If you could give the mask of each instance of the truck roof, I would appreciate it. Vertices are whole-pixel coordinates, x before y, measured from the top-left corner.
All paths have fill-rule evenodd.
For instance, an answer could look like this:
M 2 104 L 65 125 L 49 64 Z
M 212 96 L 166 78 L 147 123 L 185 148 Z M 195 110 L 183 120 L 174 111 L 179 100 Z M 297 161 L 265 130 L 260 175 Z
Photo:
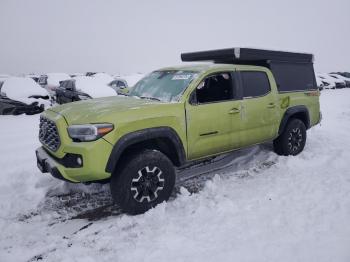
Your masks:
M 181 56 L 182 62 L 209 61 L 214 62 L 214 64 L 238 64 L 245 65 L 262 66 L 270 69 L 276 81 L 278 90 L 280 92 L 290 92 L 308 90 L 317 88 L 316 80 L 313 65 L 314 58 L 312 54 L 291 52 L 270 50 L 247 48 L 236 48 L 212 50 L 187 53 L 182 53 Z
M 182 53 L 181 56 L 182 61 L 186 62 L 203 61 L 211 61 L 215 63 L 223 63 L 252 64 L 259 61 L 271 61 L 288 62 L 313 63 L 313 54 L 282 51 L 247 48 L 235 47 L 233 48 L 211 50 L 194 52 L 186 53 Z
M 162 68 L 160 69 L 161 71 L 166 70 L 177 70 L 190 71 L 199 72 L 207 70 L 214 67 L 220 67 L 220 66 L 215 64 L 209 63 L 204 64 L 203 62 L 203 64 L 199 64 L 183 65 L 174 66 Z
M 156 71 L 176 70 L 184 71 L 201 72 L 206 71 L 211 69 L 228 70 L 232 70 L 230 69 L 234 68 L 235 64 L 231 64 L 223 63 L 220 64 L 216 63 L 201 63 L 203 64 L 199 64 L 181 65 L 168 67 L 162 68 Z M 253 66 L 256 67 L 258 66 Z

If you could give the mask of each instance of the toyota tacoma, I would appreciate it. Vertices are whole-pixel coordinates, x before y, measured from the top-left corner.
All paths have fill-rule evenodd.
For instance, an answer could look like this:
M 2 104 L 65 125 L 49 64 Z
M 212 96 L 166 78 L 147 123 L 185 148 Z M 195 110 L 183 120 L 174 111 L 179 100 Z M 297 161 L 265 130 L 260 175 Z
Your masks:
M 55 177 L 70 182 L 110 182 L 111 193 L 114 200 L 127 214 L 140 214 L 169 198 L 174 187 L 177 169 L 193 162 L 203 161 L 217 155 L 264 142 L 273 141 L 274 151 L 280 155 L 298 155 L 305 146 L 306 130 L 319 123 L 321 119 L 318 90 L 313 67 L 313 55 L 308 54 L 244 48 L 225 49 L 187 53 L 181 55 L 183 62 L 210 61 L 199 65 L 189 65 L 159 69 L 146 76 L 123 95 L 89 100 L 53 107 L 42 113 L 40 120 L 39 139 L 43 145 L 36 150 L 38 168 L 44 173 L 49 172 Z

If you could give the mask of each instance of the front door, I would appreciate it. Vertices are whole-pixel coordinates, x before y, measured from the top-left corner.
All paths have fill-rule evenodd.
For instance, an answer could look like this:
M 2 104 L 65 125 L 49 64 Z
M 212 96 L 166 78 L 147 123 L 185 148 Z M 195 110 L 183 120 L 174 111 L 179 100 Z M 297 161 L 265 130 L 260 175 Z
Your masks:
M 188 148 L 188 158 L 191 160 L 196 159 L 229 151 L 240 146 L 240 140 L 239 133 L 241 128 L 241 102 L 238 98 L 236 85 L 235 74 L 227 71 L 222 73 L 216 73 L 205 78 L 201 82 L 191 95 L 190 100 L 186 105 L 187 134 Z

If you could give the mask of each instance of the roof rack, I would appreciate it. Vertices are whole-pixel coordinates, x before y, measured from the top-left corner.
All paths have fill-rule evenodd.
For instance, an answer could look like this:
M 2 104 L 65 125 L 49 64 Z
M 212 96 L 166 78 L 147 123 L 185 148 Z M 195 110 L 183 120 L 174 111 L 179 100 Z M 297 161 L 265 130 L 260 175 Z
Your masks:
M 241 48 L 234 48 L 222 49 L 194 52 L 186 53 L 182 53 L 181 56 L 182 61 L 186 62 L 203 61 L 211 61 L 215 63 L 232 63 L 243 64 L 245 63 L 250 64 L 273 61 L 277 62 L 304 63 L 313 63 L 313 55 L 311 54 L 268 50 L 248 48 Z

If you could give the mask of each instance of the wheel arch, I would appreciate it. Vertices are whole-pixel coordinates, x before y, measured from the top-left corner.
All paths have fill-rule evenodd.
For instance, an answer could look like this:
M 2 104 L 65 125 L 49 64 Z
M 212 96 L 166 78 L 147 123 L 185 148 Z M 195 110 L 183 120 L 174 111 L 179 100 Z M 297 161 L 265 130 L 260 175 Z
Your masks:
M 309 112 L 306 106 L 302 105 L 297 105 L 299 106 L 294 106 L 287 109 L 283 116 L 282 121 L 281 121 L 278 133 L 279 135 L 282 133 L 286 126 L 288 122 L 291 118 L 296 118 L 301 120 L 305 125 L 306 129 L 309 129 L 310 127 L 310 119 Z
M 114 145 L 106 166 L 106 172 L 113 173 L 124 154 L 128 155 L 127 154 L 139 151 L 143 149 L 151 149 L 158 150 L 166 155 L 172 162 L 176 166 L 180 166 L 184 164 L 186 160 L 185 151 L 181 140 L 177 134 L 175 130 L 169 127 L 158 127 L 156 128 L 150 128 L 133 132 L 125 135 L 119 139 L 117 143 Z

